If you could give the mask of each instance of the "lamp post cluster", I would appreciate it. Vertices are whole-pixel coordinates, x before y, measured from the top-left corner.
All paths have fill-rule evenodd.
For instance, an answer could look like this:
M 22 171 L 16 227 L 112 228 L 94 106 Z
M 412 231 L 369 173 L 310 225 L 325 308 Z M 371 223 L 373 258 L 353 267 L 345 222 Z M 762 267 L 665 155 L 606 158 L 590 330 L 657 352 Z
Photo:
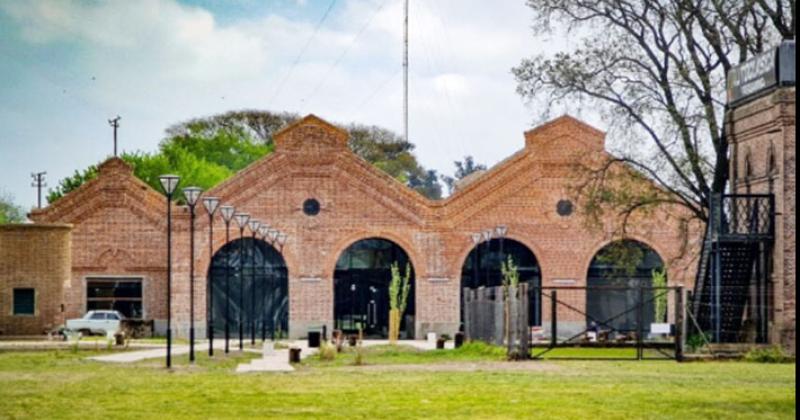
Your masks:
M 473 244 L 476 248 L 475 257 L 473 264 L 473 276 L 476 287 L 478 285 L 480 277 L 480 260 L 481 250 L 483 247 L 486 253 L 491 252 L 490 246 L 491 240 L 495 238 L 499 239 L 499 249 L 501 260 L 501 264 L 504 260 L 503 245 L 503 241 L 508 232 L 508 227 L 505 225 L 499 225 L 494 228 L 485 229 L 471 234 L 470 235 Z M 486 272 L 486 278 L 488 281 L 489 275 L 489 267 L 488 264 L 485 268 Z
M 244 265 L 244 236 L 246 227 L 250 229 L 252 236 L 252 285 L 256 288 L 255 251 L 257 238 L 267 241 L 282 252 L 287 239 L 287 235 L 275 229 L 271 229 L 268 224 L 252 219 L 248 213 L 236 212 L 234 206 L 222 205 L 218 197 L 206 196 L 201 199 L 209 219 L 209 269 L 214 258 L 213 235 L 214 217 L 218 210 L 225 225 L 225 244 L 230 243 L 230 223 L 235 220 L 240 230 L 239 257 L 239 310 L 238 314 L 239 336 L 239 349 L 243 351 Z M 166 366 L 171 368 L 172 327 L 171 323 L 172 255 L 172 202 L 181 179 L 175 175 L 163 175 L 159 178 L 167 203 L 167 345 Z M 203 192 L 200 187 L 185 187 L 182 192 L 190 213 L 190 272 L 189 283 L 190 317 L 189 336 L 190 346 L 189 357 L 191 363 L 195 361 L 194 295 L 195 227 L 196 214 L 195 210 Z M 213 282 L 210 268 L 206 280 L 207 302 L 206 328 L 209 345 L 208 354 L 214 356 Z M 225 316 L 224 335 L 225 339 L 224 352 L 229 353 L 230 329 L 230 249 L 226 248 L 225 261 Z M 256 321 L 254 315 L 251 320 L 251 343 L 255 344 Z M 251 313 L 255 315 L 255 289 L 251 295 Z M 265 324 L 262 320 L 262 341 L 266 338 Z M 268 292 L 265 287 L 264 294 Z M 266 259 L 264 263 L 266 270 Z

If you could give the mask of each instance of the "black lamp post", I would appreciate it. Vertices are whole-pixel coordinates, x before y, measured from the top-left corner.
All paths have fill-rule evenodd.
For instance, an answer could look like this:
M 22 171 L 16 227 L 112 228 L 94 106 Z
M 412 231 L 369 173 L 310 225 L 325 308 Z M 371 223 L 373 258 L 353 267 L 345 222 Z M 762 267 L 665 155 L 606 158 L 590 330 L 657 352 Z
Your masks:
M 206 288 L 207 300 L 206 325 L 207 337 L 209 341 L 209 356 L 213 356 L 214 322 L 213 313 L 213 285 L 211 273 L 213 254 L 213 228 L 214 216 L 220 203 L 220 199 L 216 197 L 204 197 L 203 204 L 209 216 L 209 269 L 207 273 Z
M 190 343 L 189 359 L 191 363 L 195 361 L 194 345 L 195 339 L 194 316 L 194 270 L 195 248 L 194 237 L 196 215 L 195 211 L 195 207 L 203 190 L 198 187 L 188 187 L 183 189 L 183 193 L 190 211 L 190 286 L 189 290 L 190 294 L 190 319 L 189 338 Z
M 239 302 L 238 321 L 239 347 L 240 351 L 243 350 L 243 302 L 244 290 L 243 286 L 244 278 L 243 280 L 244 272 L 244 245 L 243 238 L 244 232 L 250 218 L 250 215 L 246 213 L 237 213 L 234 215 L 240 230 L 239 257 Z
M 226 228 L 225 253 L 225 295 L 226 299 L 225 306 L 225 323 L 224 327 L 225 343 L 225 354 L 229 353 L 230 323 L 230 249 L 227 247 L 230 242 L 230 224 L 233 218 L 235 211 L 235 207 L 228 205 L 224 205 L 219 208 Z
M 255 314 L 255 298 L 257 290 L 256 277 L 257 266 L 256 261 L 256 236 L 261 225 L 261 222 L 257 220 L 249 220 L 249 227 L 251 231 L 252 239 L 252 244 L 251 248 L 252 254 L 252 265 L 251 288 L 250 294 L 251 298 L 250 325 L 251 341 L 251 345 L 255 345 L 256 327 L 257 318 Z
M 171 319 L 171 292 L 172 270 L 171 261 L 172 263 L 171 250 L 171 217 L 172 197 L 179 184 L 180 178 L 175 175 L 163 175 L 158 178 L 166 196 L 167 212 L 167 303 L 167 327 L 166 332 L 167 338 L 166 365 L 167 369 L 171 367 L 171 350 L 172 342 Z
M 266 340 L 267 306 L 269 287 L 263 287 L 262 306 L 261 312 L 262 316 L 261 329 L 261 339 L 263 343 Z M 259 229 L 259 236 L 264 241 L 269 241 L 268 235 L 270 230 L 269 224 L 263 223 Z M 263 256 L 262 261 L 264 276 L 266 281 L 268 270 L 268 261 L 265 255 Z

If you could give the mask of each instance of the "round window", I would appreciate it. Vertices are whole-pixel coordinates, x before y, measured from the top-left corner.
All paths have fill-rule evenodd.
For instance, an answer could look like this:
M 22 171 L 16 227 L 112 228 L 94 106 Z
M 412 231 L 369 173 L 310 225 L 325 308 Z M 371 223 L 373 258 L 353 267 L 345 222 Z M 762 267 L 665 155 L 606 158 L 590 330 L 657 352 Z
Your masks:
M 313 199 L 307 199 L 303 204 L 303 211 L 305 215 L 311 216 L 315 216 L 319 214 L 320 210 L 320 204 L 318 200 L 311 198 Z
M 574 208 L 573 203 L 569 200 L 560 200 L 557 204 L 557 212 L 560 216 L 565 217 L 570 216 L 573 212 Z

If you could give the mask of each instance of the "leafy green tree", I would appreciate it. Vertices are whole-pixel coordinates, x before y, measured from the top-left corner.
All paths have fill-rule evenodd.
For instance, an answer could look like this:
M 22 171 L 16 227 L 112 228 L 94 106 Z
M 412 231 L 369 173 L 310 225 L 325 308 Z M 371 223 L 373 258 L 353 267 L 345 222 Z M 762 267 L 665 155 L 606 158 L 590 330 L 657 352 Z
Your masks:
M 420 174 L 415 173 L 411 175 L 408 184 L 411 188 L 417 191 L 428 198 L 435 200 L 441 199 L 442 195 L 442 187 L 439 181 L 439 177 L 437 171 L 433 170 L 427 170 Z
M 120 157 L 133 166 L 135 175 L 154 188 L 160 190 L 158 176 L 165 173 L 173 173 L 181 176 L 183 186 L 193 185 L 208 189 L 230 177 L 245 167 L 274 150 L 273 136 L 278 130 L 300 119 L 296 114 L 246 110 L 225 113 L 204 118 L 194 119 L 173 125 L 166 130 L 167 135 L 155 153 L 139 152 L 124 154 Z M 430 173 L 420 166 L 413 154 L 414 145 L 405 141 L 393 132 L 379 127 L 351 124 L 348 128 L 350 135 L 349 145 L 356 154 L 392 176 L 430 198 L 437 199 L 441 197 L 441 186 L 435 178 L 435 172 Z M 59 185 L 49 193 L 48 200 L 52 203 L 97 176 L 97 167 L 94 165 L 60 181 Z
M 785 39 L 795 38 L 795 0 L 526 0 L 534 14 L 534 27 L 542 40 L 552 36 L 569 37 L 574 47 L 554 54 L 543 53 L 522 61 L 513 71 L 518 82 L 518 91 L 524 98 L 543 102 L 541 119 L 549 118 L 549 113 L 586 107 L 602 115 L 611 128 L 609 140 L 617 149 L 618 157 L 589 171 L 596 180 L 584 189 L 595 210 L 604 208 L 621 215 L 642 212 L 664 203 L 682 206 L 700 220 L 707 220 L 710 195 L 726 191 L 729 174 L 729 145 L 724 127 L 726 108 L 725 78 L 729 70 Z M 629 185 L 618 182 L 619 167 L 636 168 L 666 193 L 655 195 L 644 189 L 632 194 Z
M 441 179 L 448 188 L 449 193 L 451 194 L 455 191 L 456 182 L 478 171 L 484 171 L 488 168 L 482 164 L 476 163 L 472 156 L 465 156 L 463 161 L 455 161 L 456 171 L 453 177 L 442 175 Z
M 0 224 L 22 223 L 25 219 L 24 210 L 13 202 L 13 197 L 9 194 L 0 191 Z

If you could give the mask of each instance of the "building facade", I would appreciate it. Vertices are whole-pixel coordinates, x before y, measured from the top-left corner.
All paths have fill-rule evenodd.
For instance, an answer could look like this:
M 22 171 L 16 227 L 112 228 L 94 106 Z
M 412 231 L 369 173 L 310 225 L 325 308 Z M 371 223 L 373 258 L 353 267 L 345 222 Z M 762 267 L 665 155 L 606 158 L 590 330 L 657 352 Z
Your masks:
M 775 210 L 775 235 L 769 267 L 770 329 L 770 342 L 780 342 L 794 354 L 796 343 L 796 155 L 796 89 L 792 86 L 772 89 L 762 95 L 740 103 L 732 109 L 726 129 L 731 146 L 730 191 L 735 194 L 768 194 L 774 196 Z
M 587 218 L 576 197 L 576 189 L 585 179 L 584 165 L 606 158 L 603 133 L 571 117 L 562 117 L 525 133 L 523 148 L 483 174 L 473 177 L 446 200 L 430 201 L 353 154 L 347 146 L 347 132 L 311 115 L 275 134 L 275 151 L 206 193 L 286 234 L 285 244 L 259 238 L 232 222 L 228 231 L 218 214 L 213 223 L 213 239 L 209 239 L 209 217 L 199 204 L 195 222 L 194 303 L 190 291 L 190 217 L 188 207 L 173 205 L 172 316 L 178 335 L 186 335 L 191 307 L 201 337 L 206 325 L 207 308 L 211 306 L 215 331 L 219 331 L 221 317 L 251 316 L 263 319 L 255 324 L 300 338 L 313 328 L 367 328 L 378 325 L 372 332 L 381 336 L 386 303 L 385 280 L 394 262 L 403 274 L 406 266 L 413 270 L 412 289 L 403 328 L 403 337 L 422 337 L 429 332 L 454 334 L 459 328 L 462 285 L 495 276 L 483 261 L 498 253 L 517 256 L 529 278 L 542 286 L 587 286 L 599 252 L 621 238 L 640 245 L 667 271 L 669 285 L 693 286 L 702 229 L 685 227 L 685 213 L 668 205 L 630 219 L 624 239 L 617 235 L 621 216 L 605 216 L 598 223 Z M 164 196 L 134 177 L 132 169 L 120 159 L 111 159 L 99 166 L 99 176 L 45 209 L 34 211 L 30 216 L 38 225 L 70 225 L 65 278 L 42 279 L 38 287 L 61 294 L 64 311 L 53 316 L 76 317 L 93 308 L 119 307 L 136 317 L 155 320 L 157 329 L 163 331 L 166 314 L 166 202 Z M 56 300 L 37 300 L 40 310 L 60 305 Z M 498 231 L 505 230 L 501 239 L 475 236 Z M 573 328 L 586 327 L 586 318 L 577 317 Z M 586 300 L 570 302 L 576 309 L 586 309 Z M 643 188 L 653 188 L 647 181 L 639 180 Z

